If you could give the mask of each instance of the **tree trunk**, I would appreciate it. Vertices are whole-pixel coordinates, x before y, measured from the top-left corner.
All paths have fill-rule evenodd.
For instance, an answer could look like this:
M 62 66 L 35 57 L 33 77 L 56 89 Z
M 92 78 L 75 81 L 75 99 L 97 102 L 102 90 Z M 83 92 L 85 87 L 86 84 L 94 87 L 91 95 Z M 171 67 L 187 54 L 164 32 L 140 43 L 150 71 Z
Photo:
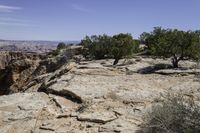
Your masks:
M 177 57 L 173 57 L 172 59 L 172 63 L 174 68 L 178 68 L 178 64 L 179 60 L 178 61 Z
M 119 59 L 115 59 L 114 63 L 112 64 L 115 65 L 119 62 Z

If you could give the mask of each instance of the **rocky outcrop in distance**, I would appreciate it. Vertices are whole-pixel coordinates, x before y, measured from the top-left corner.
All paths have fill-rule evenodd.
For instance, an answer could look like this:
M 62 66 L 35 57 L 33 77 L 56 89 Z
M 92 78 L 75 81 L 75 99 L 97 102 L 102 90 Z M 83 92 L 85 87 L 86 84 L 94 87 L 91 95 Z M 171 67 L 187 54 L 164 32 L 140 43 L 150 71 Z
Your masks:
M 28 53 L 26 52 L 33 53 L 46 53 L 51 51 L 55 49 L 56 49 L 56 47 L 59 42 L 55 41 L 25 41 L 21 40 L 23 41 L 9 40 L 0 40 L 0 51 L 4 51 L 17 52 L 24 52 Z

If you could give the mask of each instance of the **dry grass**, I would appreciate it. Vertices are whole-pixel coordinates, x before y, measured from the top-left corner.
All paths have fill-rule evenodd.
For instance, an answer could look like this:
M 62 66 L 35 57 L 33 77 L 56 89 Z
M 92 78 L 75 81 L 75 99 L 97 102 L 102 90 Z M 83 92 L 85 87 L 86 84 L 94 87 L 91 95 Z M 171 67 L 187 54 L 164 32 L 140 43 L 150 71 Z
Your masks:
M 159 102 L 153 106 L 151 112 L 149 112 L 145 118 L 145 122 L 144 123 L 141 127 L 140 133 L 199 133 L 200 131 L 200 108 L 199 101 L 194 101 L 192 97 L 188 97 L 183 95 L 184 94 L 172 94 L 168 93 L 168 94 L 162 97 Z

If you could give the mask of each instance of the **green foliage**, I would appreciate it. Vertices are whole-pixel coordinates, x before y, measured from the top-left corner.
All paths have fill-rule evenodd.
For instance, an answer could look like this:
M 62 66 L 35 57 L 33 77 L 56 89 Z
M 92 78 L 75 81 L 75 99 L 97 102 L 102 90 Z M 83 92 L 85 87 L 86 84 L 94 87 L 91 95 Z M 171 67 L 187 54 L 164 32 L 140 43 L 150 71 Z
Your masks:
M 59 50 L 57 49 L 52 51 L 48 54 L 51 55 L 55 56 L 59 55 Z
M 130 55 L 137 50 L 137 47 L 138 43 L 137 45 L 136 40 L 135 42 L 130 34 L 119 34 L 114 36 L 113 37 L 112 45 L 111 47 L 111 51 L 112 55 L 115 60 L 114 65 L 118 63 L 118 60 L 125 56 Z
M 59 50 L 64 49 L 66 48 L 66 44 L 64 42 L 60 42 L 57 46 L 58 51 Z
M 198 31 L 182 31 L 175 29 L 162 29 L 161 27 L 158 27 L 154 28 L 153 32 L 149 33 L 145 33 L 141 34 L 140 38 L 142 42 L 144 42 L 147 46 L 150 54 L 157 56 L 164 57 L 168 57 L 166 58 L 172 57 L 172 62 L 174 67 L 178 67 L 178 63 L 180 60 L 187 59 L 199 59 L 200 45 L 200 32 Z
M 173 93 L 169 93 L 162 98 L 163 99 L 158 99 L 156 100 L 158 103 L 152 107 L 152 111 L 148 113 L 148 114 L 145 118 L 145 122 L 142 126 L 142 128 L 141 132 L 148 133 L 199 133 L 200 131 L 200 108 L 199 104 L 195 101 L 194 101 L 193 97 L 186 96 L 180 93 L 178 94 Z
M 57 46 L 57 49 L 53 50 L 47 54 L 50 54 L 48 55 L 56 56 L 60 54 L 62 50 L 63 52 L 64 48 L 65 50 L 70 48 L 70 47 L 74 45 L 72 44 L 68 44 L 67 46 L 64 42 L 60 42 Z
M 81 45 L 83 45 L 85 50 L 84 49 L 84 53 L 83 53 L 85 57 L 88 57 L 96 59 L 103 59 L 109 57 L 109 46 L 112 42 L 112 38 L 106 35 L 101 35 L 103 36 L 99 35 L 99 36 L 94 35 L 90 37 L 86 36 L 81 42 Z
M 114 58 L 115 60 L 114 66 L 116 63 L 117 65 L 118 60 L 124 57 L 132 54 L 138 50 L 139 48 L 139 42 L 135 41 L 130 34 L 119 34 L 112 37 L 108 36 L 104 34 L 105 35 L 100 35 L 98 36 L 94 35 L 90 37 L 87 36 L 81 41 L 81 45 L 85 47 L 84 48 L 83 55 L 86 57 L 96 59 Z

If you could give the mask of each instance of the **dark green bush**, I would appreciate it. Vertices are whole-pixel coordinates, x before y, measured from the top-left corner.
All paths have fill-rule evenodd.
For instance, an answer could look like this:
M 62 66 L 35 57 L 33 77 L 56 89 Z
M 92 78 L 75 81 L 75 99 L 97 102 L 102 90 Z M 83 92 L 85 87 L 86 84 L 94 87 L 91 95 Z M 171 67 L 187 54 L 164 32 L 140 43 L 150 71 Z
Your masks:
M 49 55 L 55 56 L 59 55 L 59 50 L 57 48 L 56 50 L 52 50 L 52 51 L 47 54 Z
M 57 46 L 57 50 L 65 49 L 67 45 L 63 42 L 60 42 Z
M 146 44 L 148 49 L 148 53 L 155 56 L 163 57 L 167 58 L 171 57 L 172 59 L 172 63 L 175 68 L 179 67 L 178 66 L 179 61 L 186 59 L 199 59 L 200 55 L 200 38 L 199 31 L 183 31 L 175 29 L 163 29 L 160 27 L 156 27 L 152 32 L 148 33 L 145 32 L 141 34 L 140 38 L 142 42 Z
M 94 35 L 90 37 L 88 36 L 86 36 L 81 42 L 81 44 L 84 48 L 84 53 L 83 51 L 84 56 L 88 58 L 99 59 L 103 59 L 110 56 L 109 50 L 110 50 L 109 46 L 112 42 L 112 38 L 106 35 L 101 35 L 103 36 L 99 35 L 99 36 Z
M 129 34 L 120 34 L 113 36 L 113 41 L 111 47 L 111 54 L 115 60 L 113 64 L 114 64 L 114 65 L 118 63 L 119 59 L 120 59 L 125 56 L 128 56 L 132 54 L 138 50 L 139 48 L 139 44 L 134 40 L 133 39 L 131 35 Z
M 138 51 L 139 47 L 139 42 L 135 41 L 130 34 L 119 34 L 112 37 L 105 35 L 100 35 L 98 36 L 94 35 L 90 37 L 86 36 L 85 39 L 82 40 L 80 45 L 81 45 L 84 47 L 83 54 L 86 58 L 98 59 L 113 58 L 115 59 L 114 64 L 114 65 L 118 63 L 119 59 L 132 54 L 137 51 Z

